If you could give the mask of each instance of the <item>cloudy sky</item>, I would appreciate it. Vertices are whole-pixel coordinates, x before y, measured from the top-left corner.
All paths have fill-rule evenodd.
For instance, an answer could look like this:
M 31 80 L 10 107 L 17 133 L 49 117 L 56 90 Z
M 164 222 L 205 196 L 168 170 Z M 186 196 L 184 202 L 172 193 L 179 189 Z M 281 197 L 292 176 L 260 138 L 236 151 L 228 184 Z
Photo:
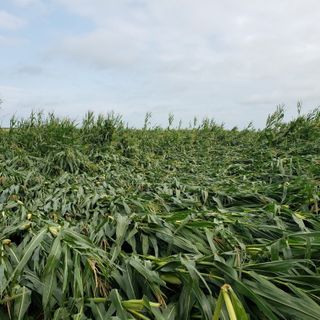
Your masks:
M 297 101 L 301 99 L 305 112 L 320 105 L 320 2 L 316 0 L 250 0 L 30 0 L 0 0 L 0 97 L 3 101 L 0 113 L 0 122 L 4 125 L 13 114 L 19 117 L 29 114 L 32 109 L 50 111 L 80 119 L 87 110 L 106 113 L 112 110 L 123 115 L 125 120 L 136 127 L 142 124 L 146 112 L 152 112 L 154 123 L 165 124 L 169 113 L 173 113 L 177 120 L 181 119 L 186 124 L 195 116 L 200 118 L 210 117 L 229 126 L 245 126 L 252 120 L 256 127 L 263 126 L 268 113 L 272 112 L 278 104 L 286 104 L 288 118 L 295 115 Z

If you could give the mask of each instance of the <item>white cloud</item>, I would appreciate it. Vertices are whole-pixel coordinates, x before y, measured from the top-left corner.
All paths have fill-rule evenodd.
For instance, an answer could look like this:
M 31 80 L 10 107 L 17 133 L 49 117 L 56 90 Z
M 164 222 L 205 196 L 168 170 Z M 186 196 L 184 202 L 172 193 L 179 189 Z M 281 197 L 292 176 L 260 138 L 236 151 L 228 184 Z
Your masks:
M 2 47 L 13 46 L 20 44 L 23 42 L 22 39 L 14 37 L 9 37 L 1 35 L 0 36 L 0 44 Z
M 250 0 L 230 0 L 224 1 L 208 0 L 51 0 L 58 8 L 55 12 L 65 13 L 64 8 L 72 15 L 77 15 L 90 23 L 80 27 L 78 34 L 75 28 L 61 33 L 61 41 L 51 46 L 51 61 L 58 61 L 62 68 L 55 71 L 64 80 L 67 73 L 72 73 L 72 68 L 77 68 L 80 72 L 73 77 L 88 78 L 87 106 L 90 100 L 99 112 L 105 100 L 125 113 L 142 115 L 151 108 L 155 114 L 179 112 L 181 117 L 190 118 L 194 114 L 214 116 L 230 124 L 247 124 L 249 120 L 263 117 L 281 103 L 294 106 L 298 99 L 302 99 L 308 105 L 319 105 L 320 95 L 317 89 L 320 78 L 320 21 L 318 17 L 320 2 L 315 0 L 272 0 L 265 2 Z M 63 104 L 76 114 L 76 104 L 84 108 L 82 91 L 79 95 L 73 90 L 74 97 L 58 103 L 63 111 Z M 88 82 L 104 76 L 111 82 L 116 81 L 114 87 L 103 88 Z M 14 0 L 16 4 L 24 5 L 41 2 L 34 0 Z M 27 68 L 21 73 L 34 73 L 33 68 Z M 41 101 L 45 103 L 45 93 Z M 70 75 L 70 83 L 74 82 Z
M 320 9 L 320 3 L 313 1 L 272 1 L 263 4 L 252 1 L 232 1 L 224 2 L 207 0 L 197 1 L 186 0 L 142 1 L 136 6 L 137 1 L 115 1 L 55 0 L 65 5 L 74 12 L 90 19 L 96 24 L 97 28 L 86 34 L 65 38 L 62 51 L 74 58 L 104 67 L 122 63 L 142 63 L 143 65 L 155 63 L 163 70 L 185 73 L 187 69 L 194 73 L 215 72 L 224 76 L 233 74 L 237 78 L 257 78 L 268 77 L 305 63 L 318 63 L 320 55 L 320 22 L 315 8 Z
M 17 68 L 17 69 L 16 73 L 21 75 L 34 76 L 40 75 L 44 73 L 44 68 L 39 65 L 30 65 L 26 64 L 28 65 L 23 65 Z
M 0 10 L 0 28 L 7 29 L 11 29 L 13 30 L 18 29 L 24 26 L 25 25 L 25 21 L 22 19 L 3 10 Z
M 18 104 L 20 104 L 20 108 L 21 106 L 21 101 L 25 100 L 27 96 L 27 93 L 22 89 L 18 87 L 7 85 L 1 85 L 0 83 L 0 101 L 1 99 L 2 103 L 0 106 L 0 126 L 8 126 L 9 122 L 9 119 L 16 113 Z
M 33 5 L 38 4 L 42 1 L 40 0 L 11 0 L 14 4 L 22 7 L 27 7 Z
M 85 61 L 89 63 L 102 68 L 116 65 L 117 66 L 121 65 L 126 66 L 141 60 L 146 52 L 145 33 L 143 29 L 127 24 L 124 22 L 118 23 L 114 22 L 110 24 L 110 28 L 98 29 L 94 31 L 78 36 L 69 37 L 65 39 L 62 45 L 62 51 L 71 57 L 81 61 Z M 130 54 L 128 51 L 130 48 Z
M 19 87 L 8 85 L 1 85 L 0 83 L 0 96 L 1 100 L 9 102 L 16 101 L 18 101 L 21 97 L 25 97 L 27 94 L 25 90 Z
M 129 73 L 134 71 L 142 74 L 152 85 L 147 84 L 144 88 L 148 101 L 148 91 L 158 92 L 154 99 L 166 96 L 169 104 L 180 103 L 175 98 L 180 97 L 182 105 L 186 99 L 191 104 L 211 105 L 217 103 L 226 106 L 247 103 L 258 108 L 268 105 L 271 109 L 278 103 L 295 103 L 299 98 L 311 101 L 319 100 L 320 96 L 313 88 L 320 80 L 320 73 L 314 71 L 320 69 L 320 23 L 315 8 L 320 9 L 320 4 L 314 1 L 285 1 L 260 4 L 252 1 L 230 1 L 226 2 L 214 1 L 155 1 L 141 2 L 139 7 L 134 7 L 131 1 L 125 1 L 117 7 L 114 1 L 87 1 L 59 0 L 66 3 L 69 9 L 90 19 L 96 23 L 97 28 L 89 33 L 65 39 L 62 51 L 74 60 L 95 65 L 100 68 L 117 68 L 124 67 Z

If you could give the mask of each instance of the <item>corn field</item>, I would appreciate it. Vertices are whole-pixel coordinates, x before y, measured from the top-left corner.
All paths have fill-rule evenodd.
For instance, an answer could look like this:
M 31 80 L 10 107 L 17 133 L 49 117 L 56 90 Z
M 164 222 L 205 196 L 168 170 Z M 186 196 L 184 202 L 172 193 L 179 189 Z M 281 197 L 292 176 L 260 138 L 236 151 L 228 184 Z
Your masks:
M 125 320 L 130 319 L 182 320 L 193 319 L 215 320 L 278 319 L 318 320 L 320 316 L 320 115 L 319 109 L 284 123 L 284 110 L 279 108 L 267 118 L 265 129 L 227 129 L 211 120 L 195 121 L 188 127 L 174 126 L 174 117 L 170 114 L 168 127 L 151 126 L 149 113 L 142 129 L 128 128 L 118 115 L 97 116 L 89 112 L 81 123 L 53 115 L 33 114 L 27 119 L 12 119 L 10 128 L 0 131 L 0 320 L 45 319 L 101 319 Z

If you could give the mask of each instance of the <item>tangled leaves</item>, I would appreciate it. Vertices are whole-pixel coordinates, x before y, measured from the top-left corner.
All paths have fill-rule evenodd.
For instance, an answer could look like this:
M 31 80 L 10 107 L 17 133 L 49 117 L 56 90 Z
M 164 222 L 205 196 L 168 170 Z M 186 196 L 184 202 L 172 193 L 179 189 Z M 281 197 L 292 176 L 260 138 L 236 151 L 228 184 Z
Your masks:
M 80 128 L 70 120 L 32 115 L 30 119 L 12 123 L 10 130 L 0 130 L 0 241 L 0 319 L 7 319 L 209 319 L 318 319 L 320 312 L 320 278 L 319 274 L 320 234 L 319 204 L 320 158 L 320 118 L 318 110 L 286 124 L 282 122 L 282 109 L 269 117 L 265 130 L 227 130 L 211 121 L 187 129 L 159 128 L 137 130 L 126 128 L 118 117 L 111 115 L 95 119 L 90 112 Z

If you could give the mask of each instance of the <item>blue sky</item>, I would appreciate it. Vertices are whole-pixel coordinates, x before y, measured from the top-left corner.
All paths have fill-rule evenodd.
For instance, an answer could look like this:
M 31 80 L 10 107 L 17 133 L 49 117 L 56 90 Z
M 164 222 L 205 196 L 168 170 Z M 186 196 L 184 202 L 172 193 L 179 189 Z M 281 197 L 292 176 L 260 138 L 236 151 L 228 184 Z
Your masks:
M 121 114 L 132 125 L 138 126 L 142 124 L 146 112 L 151 112 L 154 124 L 165 124 L 169 113 L 174 113 L 177 124 L 180 119 L 187 125 L 195 115 L 199 118 L 208 117 L 225 123 L 227 127 L 238 126 L 245 127 L 251 120 L 257 128 L 263 126 L 267 115 L 279 104 L 286 104 L 288 118 L 293 117 L 296 111 L 296 102 L 301 99 L 305 112 L 320 105 L 320 94 L 318 87 L 320 80 L 320 3 L 315 0 L 284 0 L 280 1 L 234 0 L 59 0 L 0 0 L 0 97 L 3 101 L 0 116 L 1 124 L 6 124 L 12 115 L 25 116 L 32 110 L 53 111 L 59 115 L 80 119 L 88 109 L 101 113 L 113 111 Z

